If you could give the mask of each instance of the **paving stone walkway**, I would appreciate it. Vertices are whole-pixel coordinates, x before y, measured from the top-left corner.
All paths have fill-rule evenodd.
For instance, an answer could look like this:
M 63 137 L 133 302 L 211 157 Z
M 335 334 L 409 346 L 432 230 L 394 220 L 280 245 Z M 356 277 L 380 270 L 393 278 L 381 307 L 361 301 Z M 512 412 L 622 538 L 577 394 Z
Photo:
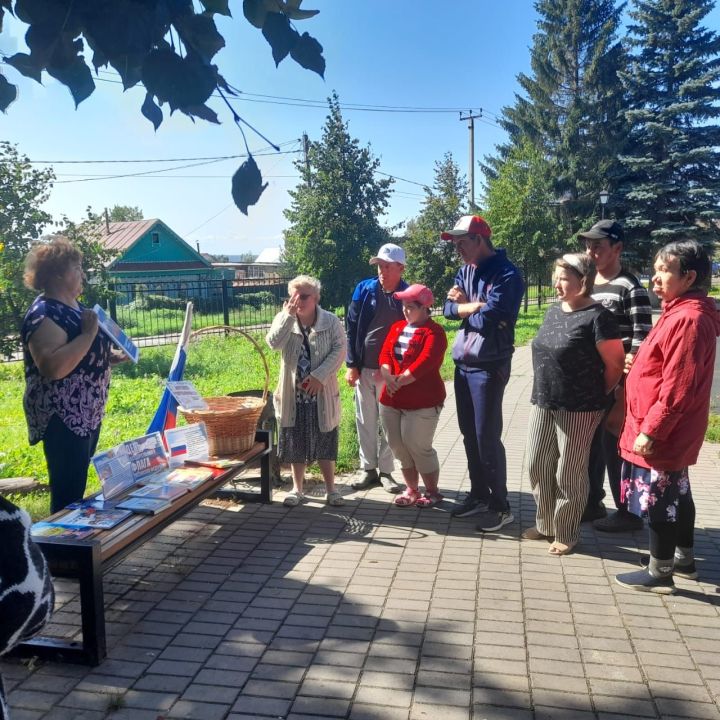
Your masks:
M 701 582 L 678 580 L 679 594 L 665 597 L 635 593 L 613 583 L 615 572 L 633 567 L 647 542 L 646 532 L 604 537 L 585 524 L 577 552 L 564 558 L 550 557 L 544 543 L 519 540 L 520 531 L 534 523 L 534 504 L 523 467 L 531 378 L 529 348 L 517 351 L 505 402 L 505 438 L 514 522 L 497 535 L 476 534 L 472 520 L 450 519 L 451 501 L 468 488 L 463 450 L 451 396 L 443 413 L 435 442 L 442 459 L 441 487 L 449 500 L 432 510 L 398 509 L 381 489 L 348 495 L 345 508 L 327 508 L 320 501 L 288 510 L 280 504 L 200 508 L 156 537 L 105 576 L 110 656 L 98 667 L 2 662 L 14 720 L 160 720 L 166 718 L 196 720 L 351 718 L 355 720 L 506 720 L 658 718 L 720 718 L 720 500 L 720 446 L 706 445 L 691 477 L 698 511 L 696 548 Z M 70 636 L 77 628 L 78 602 L 71 585 L 61 587 L 54 629 Z

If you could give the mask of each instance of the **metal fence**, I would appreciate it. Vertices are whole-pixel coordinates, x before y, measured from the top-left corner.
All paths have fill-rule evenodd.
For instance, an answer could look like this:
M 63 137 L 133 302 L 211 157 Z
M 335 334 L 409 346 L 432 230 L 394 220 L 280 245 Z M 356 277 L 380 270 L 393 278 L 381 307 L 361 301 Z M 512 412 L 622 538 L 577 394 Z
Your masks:
M 107 308 L 111 316 L 139 346 L 157 345 L 176 340 L 182 327 L 187 301 L 193 301 L 193 329 L 216 325 L 229 325 L 237 327 L 262 329 L 269 326 L 287 294 L 287 278 L 264 278 L 235 280 L 219 279 L 208 279 L 193 281 L 154 282 L 150 283 L 119 282 L 112 285 L 112 296 Z
M 112 317 L 140 347 L 169 344 L 177 342 L 183 323 L 186 303 L 192 300 L 194 307 L 193 330 L 214 325 L 228 325 L 240 328 L 262 330 L 268 328 L 287 295 L 288 278 L 276 277 L 259 279 L 249 278 L 237 280 L 206 279 L 193 281 L 145 282 L 119 282 L 112 285 L 112 297 L 105 307 Z M 539 306 L 555 300 L 555 293 L 549 277 L 540 281 L 532 279 L 527 284 L 526 301 L 522 307 Z M 22 352 L 19 346 L 16 352 L 0 361 L 13 361 L 22 359 Z
M 287 278 L 264 278 L 266 279 L 211 280 L 141 283 L 117 283 L 112 286 L 113 296 L 107 307 L 111 316 L 134 340 L 138 346 L 159 345 L 176 341 L 182 326 L 187 300 L 194 304 L 193 329 L 216 325 L 225 325 L 260 330 L 268 327 L 287 295 Z M 555 294 L 550 278 L 533 279 L 527 283 L 525 306 L 540 306 L 554 300 Z

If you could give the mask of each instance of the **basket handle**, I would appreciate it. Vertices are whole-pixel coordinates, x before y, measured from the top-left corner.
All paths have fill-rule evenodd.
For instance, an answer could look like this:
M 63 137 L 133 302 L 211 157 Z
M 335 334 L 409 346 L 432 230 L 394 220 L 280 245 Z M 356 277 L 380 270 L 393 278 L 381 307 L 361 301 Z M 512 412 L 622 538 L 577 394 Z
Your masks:
M 217 325 L 201 328 L 192 332 L 189 338 L 189 343 L 205 335 L 219 334 L 220 332 L 229 333 L 233 333 L 241 335 L 251 342 L 255 349 L 259 354 L 262 360 L 265 373 L 265 380 L 262 399 L 263 403 L 266 403 L 270 377 L 268 364 L 262 348 L 254 338 L 248 333 L 240 328 L 224 325 Z

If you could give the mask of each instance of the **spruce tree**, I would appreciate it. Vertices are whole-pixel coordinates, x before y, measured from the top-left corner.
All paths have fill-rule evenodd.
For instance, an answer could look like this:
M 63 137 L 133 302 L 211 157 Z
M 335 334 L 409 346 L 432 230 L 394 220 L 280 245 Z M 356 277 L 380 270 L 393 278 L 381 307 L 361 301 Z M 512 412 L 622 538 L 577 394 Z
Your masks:
M 640 258 L 647 261 L 656 249 L 676 238 L 688 235 L 708 244 L 717 240 L 718 202 L 720 198 L 720 127 L 717 121 L 720 111 L 720 38 L 701 23 L 713 6 L 712 0 L 635 0 L 630 15 L 629 33 L 634 50 L 629 69 L 621 75 L 629 97 L 627 116 L 632 128 L 630 150 L 620 158 L 627 173 L 619 193 L 624 204 L 626 229 Z
M 307 161 L 298 160 L 295 165 L 302 177 L 300 184 L 289 193 L 292 199 L 291 207 L 283 212 L 291 225 L 285 232 L 284 259 L 290 272 L 308 274 L 318 277 L 323 285 L 322 304 L 329 308 L 348 306 L 355 283 L 373 272 L 367 261 L 390 237 L 378 220 L 388 207 L 393 179 L 375 177 L 380 164 L 368 147 L 361 147 L 359 141 L 351 137 L 343 119 L 337 95 L 333 94 L 329 101 L 329 110 L 321 140 L 309 142 Z
M 565 243 L 568 233 L 564 208 L 553 200 L 553 189 L 548 173 L 548 163 L 540 152 L 530 141 L 526 140 L 510 151 L 497 176 L 489 180 L 486 196 L 487 208 L 486 218 L 492 229 L 492 240 L 494 245 L 505 249 L 510 259 L 522 269 L 527 284 L 546 282 L 551 264 L 561 252 L 566 250 Z M 527 309 L 528 298 L 526 293 L 524 305 Z
M 531 52 L 532 75 L 520 74 L 517 79 L 525 93 L 516 97 L 515 105 L 504 109 L 502 123 L 510 137 L 509 143 L 499 148 L 499 156 L 489 164 L 490 177 L 495 176 L 512 149 L 528 140 L 547 158 L 554 181 L 556 197 L 564 197 L 573 232 L 597 216 L 599 191 L 613 187 L 619 168 L 617 157 L 627 134 L 623 117 L 624 101 L 622 88 L 618 80 L 618 71 L 624 67 L 625 53 L 617 38 L 621 12 L 613 0 L 536 0 L 535 7 L 540 17 Z
M 423 283 L 432 290 L 435 296 L 437 305 L 441 305 L 447 292 L 452 286 L 455 273 L 459 263 L 453 244 L 440 239 L 440 232 L 453 227 L 455 223 L 466 211 L 467 183 L 451 153 L 446 153 L 441 161 L 435 162 L 435 180 L 432 188 L 425 188 L 425 196 L 422 209 L 418 217 L 408 222 L 406 234 L 405 247 L 407 255 L 407 279 L 411 282 Z

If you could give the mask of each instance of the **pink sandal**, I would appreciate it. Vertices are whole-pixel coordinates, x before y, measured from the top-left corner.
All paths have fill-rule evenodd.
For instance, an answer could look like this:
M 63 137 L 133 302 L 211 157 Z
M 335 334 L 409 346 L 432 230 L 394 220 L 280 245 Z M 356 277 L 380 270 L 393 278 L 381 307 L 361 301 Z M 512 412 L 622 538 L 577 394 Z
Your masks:
M 433 493 L 426 493 L 415 502 L 416 506 L 420 508 L 429 508 L 433 507 L 439 503 L 444 499 L 443 495 L 437 492 Z
M 415 505 L 421 498 L 419 491 L 408 488 L 394 499 L 394 505 L 401 507 L 409 507 Z

